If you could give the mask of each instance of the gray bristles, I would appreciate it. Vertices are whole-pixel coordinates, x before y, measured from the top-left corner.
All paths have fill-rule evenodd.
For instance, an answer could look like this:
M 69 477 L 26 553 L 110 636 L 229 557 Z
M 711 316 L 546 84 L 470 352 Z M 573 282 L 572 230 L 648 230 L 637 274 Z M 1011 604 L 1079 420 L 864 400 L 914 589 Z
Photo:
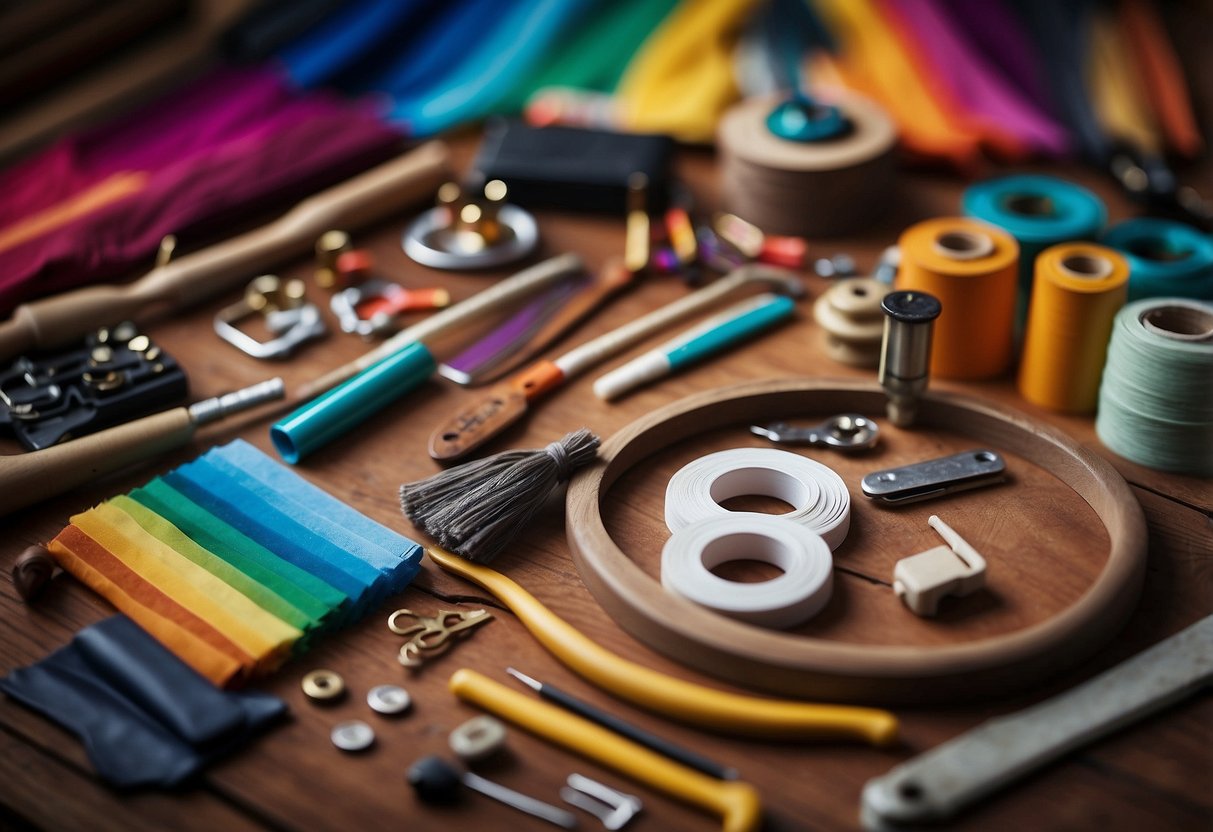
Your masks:
M 524 451 L 508 451 L 448 469 L 426 479 L 400 486 L 400 500 L 403 512 L 418 527 L 433 537 L 445 548 L 475 562 L 487 562 L 497 555 L 528 523 L 556 486 L 568 480 L 576 470 L 594 461 L 599 443 L 599 438 L 584 428 L 544 448 Z

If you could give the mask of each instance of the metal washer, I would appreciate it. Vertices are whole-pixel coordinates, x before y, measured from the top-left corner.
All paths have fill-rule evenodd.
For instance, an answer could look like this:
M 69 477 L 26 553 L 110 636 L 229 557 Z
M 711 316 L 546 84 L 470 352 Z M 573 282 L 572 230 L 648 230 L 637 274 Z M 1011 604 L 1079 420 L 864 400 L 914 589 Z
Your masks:
M 411 706 L 411 696 L 404 688 L 394 685 L 387 684 L 376 686 L 369 690 L 367 697 L 367 702 L 370 708 L 380 714 L 393 715 L 406 711 Z
M 331 731 L 331 740 L 336 747 L 344 751 L 351 752 L 364 750 L 374 743 L 375 735 L 371 726 L 361 720 L 352 720 L 337 724 Z
M 303 678 L 301 684 L 303 692 L 310 698 L 316 701 L 323 702 L 333 701 L 342 697 L 346 689 L 344 679 L 334 671 L 319 669 L 306 674 Z
M 432 209 L 422 214 L 408 226 L 402 237 L 402 249 L 411 259 L 430 268 L 462 270 L 500 267 L 524 258 L 536 248 L 539 240 L 538 225 L 533 215 L 516 205 L 501 205 L 498 215 L 498 222 L 511 231 L 511 237 L 476 252 L 457 252 L 443 247 L 435 241 L 439 232 L 443 231 L 446 212 L 443 208 Z

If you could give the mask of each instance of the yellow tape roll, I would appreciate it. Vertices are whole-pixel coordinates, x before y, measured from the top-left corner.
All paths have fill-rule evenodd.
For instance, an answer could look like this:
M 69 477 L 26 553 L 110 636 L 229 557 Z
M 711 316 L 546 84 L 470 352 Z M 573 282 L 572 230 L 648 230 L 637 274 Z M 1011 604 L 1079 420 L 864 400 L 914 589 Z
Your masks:
M 1019 375 L 1019 391 L 1026 400 L 1046 408 L 1071 413 L 1092 413 L 1097 407 L 1100 379 L 1115 316 L 1127 299 L 1129 267 L 1125 259 L 1112 249 L 1090 243 L 1065 243 L 1048 248 L 1036 258 L 1034 281 Z
M 1014 238 L 1002 230 L 979 221 L 962 218 L 937 218 L 916 224 L 902 233 L 899 243 L 902 258 L 895 288 L 928 292 L 941 300 L 942 312 L 935 323 L 930 373 L 943 378 L 972 380 L 996 377 L 1006 371 L 1012 361 L 1018 255 L 1020 250 Z

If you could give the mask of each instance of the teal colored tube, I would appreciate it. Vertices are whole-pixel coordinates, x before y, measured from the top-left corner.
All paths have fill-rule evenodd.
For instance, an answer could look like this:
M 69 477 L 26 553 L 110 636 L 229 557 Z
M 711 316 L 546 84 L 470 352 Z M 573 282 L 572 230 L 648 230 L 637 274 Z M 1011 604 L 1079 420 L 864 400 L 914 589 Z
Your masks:
M 1156 218 L 1136 218 L 1117 224 L 1103 236 L 1101 243 L 1122 252 L 1130 266 L 1128 301 L 1157 297 L 1178 297 L 1202 300 L 1213 300 L 1213 237 L 1180 222 Z
M 293 464 L 347 432 L 383 407 L 419 385 L 436 371 L 436 360 L 423 343 L 413 343 L 368 368 L 356 376 L 299 408 L 272 427 L 270 433 L 273 444 L 284 460 Z
M 962 198 L 962 209 L 965 215 L 998 226 L 1012 235 L 1020 245 L 1017 318 L 1021 327 L 1026 315 L 1031 291 L 1036 256 L 1051 245 L 1078 240 L 1094 240 L 1106 223 L 1107 211 L 1101 200 L 1089 190 L 1068 181 L 1045 175 L 1014 175 L 978 183 L 966 189 Z

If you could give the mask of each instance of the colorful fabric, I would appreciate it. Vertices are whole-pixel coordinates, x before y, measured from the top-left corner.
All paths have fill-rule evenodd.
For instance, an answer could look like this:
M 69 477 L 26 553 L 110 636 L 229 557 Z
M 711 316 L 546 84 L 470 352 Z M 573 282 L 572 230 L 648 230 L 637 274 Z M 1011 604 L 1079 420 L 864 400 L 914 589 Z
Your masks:
M 220 685 L 271 672 L 293 652 L 306 650 L 313 636 L 333 626 L 350 622 L 406 587 L 420 568 L 421 546 L 363 516 L 247 444 L 239 441 L 209 453 L 132 492 L 77 515 L 48 547 L 61 565 L 130 616 L 195 670 Z

